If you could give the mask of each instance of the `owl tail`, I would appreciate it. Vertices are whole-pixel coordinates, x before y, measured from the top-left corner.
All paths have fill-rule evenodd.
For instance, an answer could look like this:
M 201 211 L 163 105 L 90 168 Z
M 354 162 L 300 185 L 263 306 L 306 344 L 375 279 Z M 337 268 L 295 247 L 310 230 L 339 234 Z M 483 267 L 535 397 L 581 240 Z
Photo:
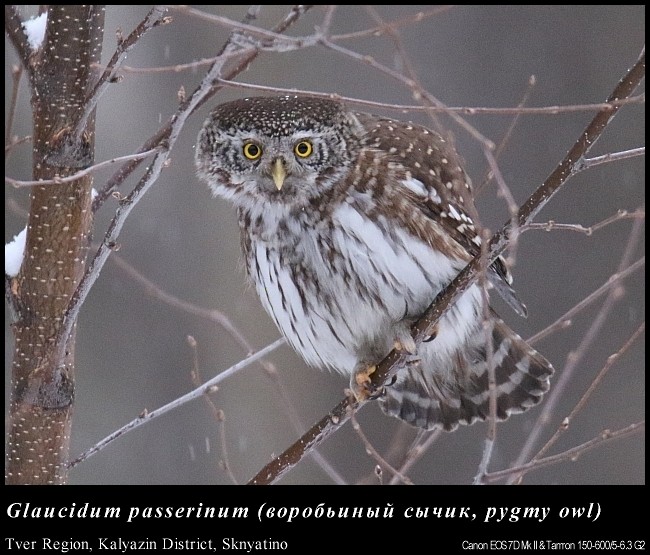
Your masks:
M 429 344 L 425 344 L 419 367 L 406 368 L 398 373 L 394 385 L 386 387 L 386 393 L 380 400 L 383 412 L 401 419 L 412 425 L 426 429 L 441 427 L 448 431 L 455 429 L 459 424 L 471 424 L 478 420 L 485 420 L 490 414 L 490 397 L 484 332 L 478 328 L 474 336 L 466 346 L 447 361 L 449 368 L 440 368 L 440 358 L 432 357 L 439 362 L 432 363 L 426 355 L 426 348 L 435 349 L 435 339 Z M 496 388 L 496 415 L 499 420 L 503 420 L 513 413 L 522 412 L 538 403 L 549 388 L 549 379 L 554 370 L 545 358 L 529 346 L 502 321 L 495 317 L 492 336 L 493 344 L 491 365 L 495 368 Z

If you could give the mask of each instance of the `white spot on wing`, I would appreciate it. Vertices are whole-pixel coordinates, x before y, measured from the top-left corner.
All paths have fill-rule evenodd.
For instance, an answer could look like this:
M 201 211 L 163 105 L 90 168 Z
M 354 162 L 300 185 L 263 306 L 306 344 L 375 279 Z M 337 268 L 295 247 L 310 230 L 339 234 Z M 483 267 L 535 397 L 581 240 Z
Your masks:
M 461 220 L 461 217 L 459 213 L 453 205 L 449 205 L 449 213 L 451 217 L 457 220 Z
M 417 195 L 425 198 L 428 196 L 428 192 L 426 188 L 423 183 L 419 180 L 411 177 L 410 179 L 406 179 L 401 181 L 402 185 Z

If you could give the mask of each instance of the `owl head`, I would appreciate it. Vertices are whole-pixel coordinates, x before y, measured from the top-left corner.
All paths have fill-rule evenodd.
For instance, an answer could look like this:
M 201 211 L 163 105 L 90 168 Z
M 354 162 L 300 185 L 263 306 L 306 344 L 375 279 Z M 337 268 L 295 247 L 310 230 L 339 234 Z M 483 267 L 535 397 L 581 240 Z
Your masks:
M 199 176 L 207 181 L 216 195 L 228 198 L 240 206 L 258 201 L 298 204 L 305 204 L 327 193 L 351 167 L 357 156 L 363 128 L 353 115 L 340 102 L 301 96 L 247 98 L 219 105 L 209 116 L 198 136 L 195 159 Z

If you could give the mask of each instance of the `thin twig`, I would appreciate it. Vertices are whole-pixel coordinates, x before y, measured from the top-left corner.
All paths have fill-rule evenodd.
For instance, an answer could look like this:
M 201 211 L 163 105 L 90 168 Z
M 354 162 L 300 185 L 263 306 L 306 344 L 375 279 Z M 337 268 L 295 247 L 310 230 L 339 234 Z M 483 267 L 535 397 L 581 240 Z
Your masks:
M 223 312 L 216 309 L 210 309 L 202 307 L 181 299 L 165 291 L 158 285 L 142 274 L 120 256 L 114 253 L 110 258 L 116 265 L 124 271 L 137 283 L 143 286 L 146 292 L 167 305 L 219 325 L 244 349 L 247 354 L 253 351 L 252 346 L 240 331 Z M 282 401 L 281 405 L 295 432 L 300 436 L 304 431 L 304 427 L 293 404 L 282 382 L 274 365 L 262 358 L 258 363 L 275 386 Z M 346 483 L 345 479 L 336 471 L 332 465 L 324 456 L 317 452 L 313 452 L 312 455 L 314 460 L 333 481 L 338 484 Z
M 489 302 L 487 274 L 489 268 L 487 246 L 489 238 L 489 232 L 484 228 L 481 232 L 481 259 L 483 263 L 478 276 L 479 288 L 482 299 L 482 329 L 484 336 L 485 344 L 486 366 L 488 377 L 489 409 L 487 421 L 487 430 L 481 460 L 478 467 L 478 471 L 473 482 L 475 486 L 483 483 L 483 477 L 487 473 L 497 435 L 497 388 L 493 338 L 494 326 L 494 319 L 491 315 Z
M 316 29 L 317 34 L 322 35 L 329 35 L 334 16 L 339 6 L 335 5 L 327 5 L 325 8 L 325 12 L 322 20 L 320 24 Z
M 381 36 L 386 33 L 394 33 L 400 27 L 408 26 L 408 25 L 419 22 L 447 11 L 455 6 L 440 6 L 428 11 L 424 11 L 395 20 L 388 22 L 381 22 L 381 24 L 375 27 L 342 34 L 332 35 L 329 38 L 334 41 L 355 39 L 369 37 L 376 37 Z
M 105 448 L 118 438 L 150 421 L 163 415 L 211 391 L 220 383 L 240 370 L 266 356 L 285 343 L 283 338 L 276 341 L 225 370 L 199 387 L 163 406 L 150 412 L 146 411 L 136 418 L 120 428 L 68 463 L 68 468 L 72 468 Z
M 32 136 L 28 135 L 20 138 L 16 137 L 11 138 L 9 143 L 5 145 L 5 156 L 7 160 L 8 155 L 12 149 L 21 144 L 32 141 Z
M 533 345 L 554 332 L 566 328 L 572 324 L 572 318 L 614 287 L 621 281 L 645 265 L 645 256 L 638 260 L 623 270 L 615 273 L 609 277 L 607 281 L 564 314 L 554 322 L 528 339 L 527 342 L 531 345 Z
M 352 427 L 363 443 L 366 453 L 374 459 L 381 468 L 390 472 L 393 476 L 398 478 L 403 483 L 407 485 L 414 485 L 411 479 L 395 468 L 386 461 L 373 446 L 363 431 L 353 412 L 351 412 L 350 417 Z
M 563 419 L 561 424 L 554 434 L 532 459 L 532 461 L 540 459 L 557 440 L 570 426 L 576 416 L 582 409 L 592 394 L 600 384 L 604 377 L 614 364 L 634 343 L 645 330 L 645 322 L 643 322 L 619 350 L 608 357 L 606 362 L 578 402 L 569 414 Z
M 613 101 L 587 104 L 578 104 L 563 106 L 558 105 L 538 107 L 473 107 L 463 106 L 459 107 L 440 105 L 416 105 L 389 103 L 345 96 L 337 93 L 327 93 L 311 90 L 262 85 L 220 78 L 219 83 L 232 88 L 284 95 L 298 94 L 320 98 L 340 101 L 349 104 L 363 106 L 385 110 L 394 110 L 404 113 L 411 112 L 454 113 L 470 115 L 562 115 L 567 113 L 600 111 L 645 101 L 645 95 L 639 95 Z M 205 63 L 214 59 L 211 59 L 193 63 Z M 177 71 L 170 67 L 169 71 Z M 157 68 L 150 68 L 153 72 Z
M 110 258 L 117 266 L 129 275 L 135 282 L 140 284 L 149 295 L 174 308 L 204 319 L 220 326 L 248 353 L 252 352 L 252 347 L 241 332 L 230 320 L 224 313 L 216 309 L 208 309 L 183 300 L 165 291 L 158 285 L 146 277 L 120 256 L 115 254 Z
M 402 464 L 399 468 L 400 473 L 405 474 L 410 471 L 412 467 L 427 451 L 437 440 L 442 435 L 443 431 L 440 427 L 430 431 L 424 431 L 421 437 L 419 434 L 416 442 L 407 454 Z M 390 484 L 396 484 L 396 478 L 395 476 L 391 479 Z
M 514 115 L 503 137 L 499 142 L 494 154 L 495 161 L 498 161 L 509 141 L 521 117 L 522 113 L 521 112 Z M 531 76 L 528 81 L 528 85 L 521 100 L 517 106 L 518 110 L 524 108 L 536 83 L 536 79 L 535 76 Z M 485 175 L 478 187 L 474 187 L 474 194 L 476 198 L 479 195 L 494 177 L 490 165 L 485 173 Z
M 642 207 L 631 212 L 623 209 L 618 210 L 615 214 L 597 223 L 587 227 L 577 224 L 564 224 L 556 222 L 552 220 L 542 223 L 533 223 L 527 224 L 523 230 L 539 230 L 548 231 L 561 230 L 577 232 L 590 236 L 595 232 L 600 230 L 618 221 L 626 219 L 641 219 L 645 218 L 645 211 Z
M 281 44 L 290 44 L 303 46 L 315 42 L 314 35 L 296 38 L 285 35 L 280 32 L 272 31 L 243 22 L 239 22 L 223 16 L 212 14 L 183 5 L 170 6 L 174 11 L 198 18 L 224 27 L 232 31 L 245 32 L 271 40 L 276 47 Z
M 484 156 L 488 163 L 491 173 L 497 184 L 497 196 L 501 196 L 505 200 L 510 218 L 513 225 L 510 234 L 510 244 L 508 248 L 508 255 L 507 264 L 509 268 L 514 268 L 518 243 L 518 236 L 520 232 L 516 217 L 518 206 L 510 189 L 506 183 L 498 164 L 497 159 L 492 151 L 484 147 L 483 152 Z
M 628 437 L 645 431 L 645 420 L 643 420 L 616 431 L 605 430 L 591 440 L 560 453 L 517 466 L 503 470 L 491 472 L 484 477 L 485 481 L 492 482 L 525 474 L 544 467 L 562 462 L 575 462 L 580 456 L 589 451 L 606 443 Z
M 614 306 L 621 298 L 615 287 L 610 291 L 601 308 L 577 348 L 568 354 L 565 364 L 553 388 L 548 394 L 535 425 L 529 434 L 515 462 L 515 466 L 520 466 L 528 460 L 536 443 L 544 428 L 550 421 L 555 408 L 580 362 L 587 353 L 590 347 L 597 338 L 606 320 Z M 640 239 L 642 226 L 640 220 L 635 220 L 624 252 L 617 269 L 618 274 L 630 265 L 630 259 Z M 515 481 L 520 477 L 514 476 L 510 480 Z
M 160 146 L 141 153 L 116 157 L 112 159 L 97 163 L 71 175 L 63 177 L 55 176 L 54 178 L 46 180 L 35 180 L 27 181 L 17 180 L 9 177 L 5 177 L 5 183 L 16 188 L 33 187 L 37 186 L 58 185 L 73 182 L 87 175 L 94 173 L 100 169 L 118 163 L 134 160 L 140 160 L 160 151 Z
M 645 147 L 639 147 L 637 148 L 631 149 L 624 151 L 609 153 L 599 156 L 583 160 L 582 163 L 584 168 L 594 167 L 601 164 L 628 159 L 634 157 L 645 155 Z
M 397 81 L 402 83 L 414 93 L 425 100 L 433 107 L 444 108 L 442 111 L 449 114 L 449 117 L 465 130 L 478 142 L 486 148 L 490 149 L 494 149 L 494 143 L 488 139 L 474 127 L 456 113 L 448 111 L 445 105 L 428 91 L 419 87 L 417 82 L 380 63 L 372 56 L 360 54 L 352 50 L 342 47 L 324 37 L 320 42 L 325 47 L 369 66 L 387 75 Z
M 411 61 L 403 44 L 400 33 L 396 28 L 389 27 L 386 31 L 394 45 L 396 54 L 404 67 L 406 77 L 412 80 L 417 86 L 418 90 L 424 90 L 424 87 Z M 442 135 L 444 131 L 437 116 L 437 112 L 433 110 L 430 102 L 426 102 L 420 95 L 412 95 L 421 100 L 421 105 L 425 108 L 429 108 L 426 112 L 430 119 L 435 130 Z M 376 9 L 371 6 L 366 6 L 366 10 L 375 21 L 383 26 L 385 23 Z
M 217 424 L 221 443 L 223 469 L 234 485 L 239 483 L 232 470 L 229 460 L 227 444 L 225 433 L 225 416 L 223 410 L 218 409 L 208 394 L 217 390 L 216 386 L 209 391 L 204 391 L 203 397 Z M 197 343 L 194 337 L 188 335 L 187 341 L 192 351 L 192 360 L 191 379 L 195 388 L 199 388 L 203 385 L 200 373 L 198 358 L 198 354 Z

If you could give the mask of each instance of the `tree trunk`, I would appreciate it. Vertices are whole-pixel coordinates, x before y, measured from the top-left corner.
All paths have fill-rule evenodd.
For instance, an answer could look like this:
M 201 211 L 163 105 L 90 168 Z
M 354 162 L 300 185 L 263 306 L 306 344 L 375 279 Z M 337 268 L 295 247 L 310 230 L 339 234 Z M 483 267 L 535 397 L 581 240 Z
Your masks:
M 13 356 L 9 438 L 5 482 L 28 484 L 61 484 L 67 481 L 67 464 L 74 397 L 74 332 L 68 337 L 60 337 L 60 329 L 66 317 L 66 308 L 84 272 L 89 239 L 93 223 L 91 207 L 91 177 L 85 177 L 70 183 L 39 186 L 31 190 L 25 254 L 19 274 L 11 280 L 15 318 L 13 326 L 15 348 Z M 94 114 L 77 130 L 96 73 L 90 65 L 100 61 L 104 23 L 104 6 L 69 6 L 53 5 L 48 8 L 47 28 L 43 46 L 22 56 L 30 78 L 33 119 L 33 180 L 68 176 L 94 163 Z

